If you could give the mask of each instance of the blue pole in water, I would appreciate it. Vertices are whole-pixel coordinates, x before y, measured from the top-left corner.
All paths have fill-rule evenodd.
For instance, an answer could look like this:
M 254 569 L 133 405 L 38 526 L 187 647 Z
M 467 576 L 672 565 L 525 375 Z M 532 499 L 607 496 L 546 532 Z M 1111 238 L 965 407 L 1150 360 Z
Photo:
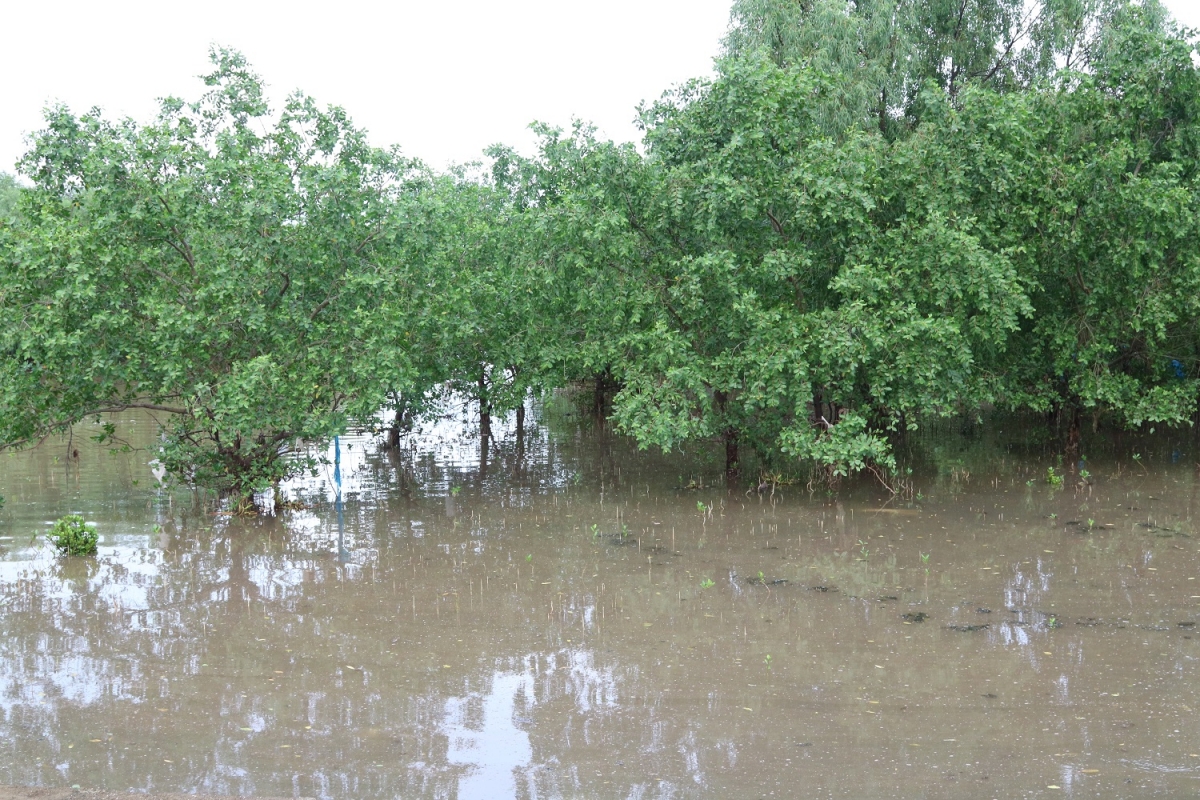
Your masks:
M 335 450 L 334 471 L 335 493 L 335 506 L 337 515 L 338 533 L 338 560 L 343 563 L 347 561 L 349 555 L 345 548 L 344 537 L 344 521 L 342 497 L 342 483 L 340 465 L 340 444 L 339 437 L 335 435 L 334 444 Z
M 334 468 L 335 496 L 335 502 L 340 512 L 341 505 L 341 483 L 340 460 L 340 444 L 339 437 L 335 435 L 334 442 L 335 453 Z

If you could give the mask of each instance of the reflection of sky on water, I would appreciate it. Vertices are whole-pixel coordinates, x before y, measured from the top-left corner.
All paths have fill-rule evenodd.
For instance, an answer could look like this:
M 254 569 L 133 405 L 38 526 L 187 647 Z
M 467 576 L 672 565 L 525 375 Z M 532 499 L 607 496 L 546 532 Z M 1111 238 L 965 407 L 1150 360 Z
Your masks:
M 619 708 L 619 669 L 610 664 L 598 669 L 592 650 L 569 649 L 544 653 L 532 653 L 514 662 L 508 662 L 508 669 L 494 669 L 482 689 L 445 700 L 441 728 L 448 741 L 447 762 L 460 769 L 456 791 L 459 799 L 562 796 L 562 787 L 547 789 L 543 769 L 559 760 L 532 742 L 529 732 L 539 714 L 546 713 L 549 706 L 567 702 L 568 718 L 592 716 L 615 711 Z M 697 784 L 703 782 L 697 755 L 687 741 L 680 743 L 681 753 Z
M 361 431 L 347 433 L 315 455 L 321 460 L 314 474 L 303 474 L 283 484 L 287 495 L 333 503 L 337 493 L 335 459 L 339 465 L 343 500 L 380 500 L 405 483 L 404 473 L 409 472 L 418 480 L 407 480 L 426 496 L 450 496 L 451 490 L 482 481 L 477 410 L 466 408 L 461 397 L 441 400 L 402 440 L 400 449 L 380 457 L 384 434 Z M 507 506 L 527 505 L 536 490 L 567 485 L 575 475 L 575 465 L 569 465 L 559 451 L 563 443 L 552 438 L 540 424 L 541 406 L 532 402 L 526 419 L 524 480 L 514 482 L 503 465 L 512 465 L 509 459 L 516 428 L 516 412 L 492 418 L 493 443 L 489 450 L 489 474 L 496 482 L 492 489 L 505 494 Z M 374 421 L 381 431 L 388 425 L 384 414 Z M 454 500 L 447 500 L 447 513 L 451 517 Z
M 528 462 L 511 460 L 511 429 L 499 422 L 485 477 L 473 423 L 452 412 L 412 437 L 403 453 L 384 452 L 370 435 L 339 439 L 344 523 L 338 525 L 332 463 L 288 485 L 285 494 L 309 507 L 244 521 L 161 494 L 94 492 L 89 513 L 101 521 L 101 554 L 87 564 L 60 559 L 26 533 L 52 515 L 26 498 L 29 525 L 8 516 L 0 570 L 0 608 L 10 634 L 0 641 L 0 736 L 34 757 L 8 765 L 10 780 L 42 785 L 111 779 L 114 786 L 322 797 L 555 798 L 605 795 L 642 798 L 729 796 L 731 772 L 746 796 L 761 796 L 792 758 L 827 759 L 815 771 L 856 786 L 853 761 L 877 762 L 846 742 L 871 740 L 858 714 L 879 711 L 881 755 L 911 733 L 909 719 L 955 721 L 986 707 L 992 732 L 1006 732 L 1032 702 L 1040 716 L 1018 738 L 1041 751 L 1088 750 L 1110 744 L 1122 709 L 1083 712 L 1101 688 L 1118 696 L 1121 651 L 1076 621 L 1132 605 L 1156 571 L 1136 574 L 1118 564 L 1172 566 L 1166 547 L 1110 556 L 1044 534 L 1006 541 L 1007 560 L 962 537 L 963 556 L 929 538 L 900 545 L 887 516 L 837 504 L 772 506 L 729 497 L 729 511 L 702 526 L 702 552 L 680 522 L 680 546 L 690 565 L 664 549 L 649 556 L 586 534 L 593 519 L 606 525 L 615 485 L 597 506 L 594 480 L 572 477 L 588 467 L 569 442 L 531 425 Z M 1172 739 L 1165 720 L 1190 695 L 1192 644 L 1174 639 L 1175 661 L 1148 651 L 1136 667 L 1174 681 L 1172 698 L 1128 736 L 1151 750 Z M 627 483 L 631 530 L 692 510 L 699 495 L 667 491 L 686 482 Z M 934 543 L 934 592 L 914 590 L 901 574 L 881 588 L 876 574 L 914 566 Z M 116 719 L 122 747 L 86 773 L 81 756 L 95 730 L 104 733 Z M 887 591 L 932 614 L 924 627 L 900 627 L 901 607 L 869 599 Z M 769 592 L 727 572 L 732 561 L 746 576 L 760 567 L 793 582 Z M 1091 780 L 1083 760 L 1038 779 L 1078 789 Z M 938 575 L 988 564 L 993 574 L 939 589 Z M 1139 772 L 1172 774 L 1174 756 L 1125 761 Z M 837 558 L 860 538 L 879 541 L 868 563 Z M 1099 611 L 1063 606 L 1073 584 L 1080 584 Z M 808 592 L 812 564 L 841 594 Z M 937 704 L 908 696 L 912 676 L 926 681 Z M 772 531 L 784 518 L 796 544 L 781 549 Z M 897 513 L 897 527 L 927 536 L 930 530 Z M 976 634 L 946 633 L 948 623 L 988 627 Z M 709 575 L 728 593 L 697 591 Z M 543 488 L 566 483 L 569 489 L 552 498 Z M 1007 746 L 989 733 L 983 751 Z M 884 702 L 861 713 L 865 695 Z M 901 553 L 893 563 L 880 557 L 892 546 Z M 1170 618 L 1154 635 L 1177 633 Z M 823 630 L 837 613 L 838 636 Z
M 519 698 L 525 710 L 532 710 L 534 703 L 531 690 L 532 680 L 529 674 L 494 672 L 487 691 L 448 699 L 445 704 L 445 731 L 449 741 L 447 760 L 453 765 L 466 767 L 458 782 L 458 797 L 462 800 L 486 800 L 490 798 L 516 797 L 518 785 L 529 787 L 532 751 L 528 732 L 516 726 L 516 710 Z

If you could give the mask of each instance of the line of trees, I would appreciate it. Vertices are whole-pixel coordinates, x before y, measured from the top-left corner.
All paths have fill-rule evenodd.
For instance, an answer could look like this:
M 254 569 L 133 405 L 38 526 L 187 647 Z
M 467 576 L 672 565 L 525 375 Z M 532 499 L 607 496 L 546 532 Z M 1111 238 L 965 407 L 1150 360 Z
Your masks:
M 274 114 L 264 100 L 263 84 L 237 52 L 215 49 L 206 92 L 193 103 L 169 97 L 148 125 L 53 107 L 19 168 L 27 186 L 0 179 L 0 446 L 28 445 L 102 411 L 142 407 L 165 413 L 164 463 L 175 477 L 245 498 L 306 468 L 305 447 L 387 410 L 393 444 L 446 386 L 475 400 L 485 438 L 493 415 L 521 408 L 528 392 L 591 379 L 614 390 L 610 419 L 643 446 L 671 448 L 696 439 L 720 438 L 731 475 L 748 450 L 773 469 L 809 464 L 832 476 L 894 470 L 889 438 L 926 418 L 994 407 L 1064 417 L 1072 448 L 1084 423 L 1192 425 L 1200 398 L 1200 63 L 1193 35 L 1177 28 L 1155 0 L 737 0 L 716 78 L 688 83 L 640 109 L 642 147 L 605 141 L 583 124 L 567 132 L 542 127 L 535 156 L 493 147 L 484 165 L 438 173 L 397 151 L 373 148 L 343 112 L 296 93 Z

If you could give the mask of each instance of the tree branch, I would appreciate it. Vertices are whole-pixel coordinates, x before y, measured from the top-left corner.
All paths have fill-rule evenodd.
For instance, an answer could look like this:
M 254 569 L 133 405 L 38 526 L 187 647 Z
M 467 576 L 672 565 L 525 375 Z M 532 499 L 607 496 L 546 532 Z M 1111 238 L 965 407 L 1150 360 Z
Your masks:
M 157 404 L 134 402 L 136 403 L 123 404 L 94 409 L 83 415 L 84 418 L 93 414 L 106 413 L 115 413 L 132 409 L 139 409 L 160 411 L 170 413 L 184 415 L 190 415 L 191 413 L 188 409 L 161 405 Z

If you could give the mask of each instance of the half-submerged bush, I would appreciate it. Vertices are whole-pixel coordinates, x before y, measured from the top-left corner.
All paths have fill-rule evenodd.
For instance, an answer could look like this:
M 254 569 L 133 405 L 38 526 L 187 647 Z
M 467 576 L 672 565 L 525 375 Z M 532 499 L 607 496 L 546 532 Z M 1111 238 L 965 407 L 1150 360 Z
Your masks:
M 71 555 L 93 555 L 97 552 L 98 542 L 98 536 L 93 524 L 85 522 L 82 516 L 73 514 L 64 517 L 55 522 L 48 536 L 49 540 L 62 554 Z

